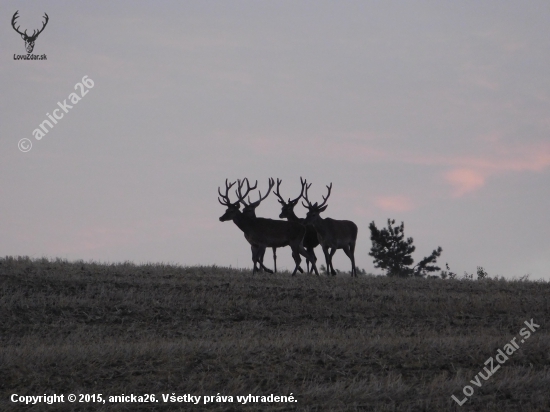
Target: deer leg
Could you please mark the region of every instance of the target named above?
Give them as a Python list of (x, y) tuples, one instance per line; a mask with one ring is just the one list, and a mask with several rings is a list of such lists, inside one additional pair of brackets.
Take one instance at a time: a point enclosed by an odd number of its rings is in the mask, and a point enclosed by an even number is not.
[(276, 251), (276, 247), (271, 248), (273, 249), (273, 253), (274, 267), (274, 272), (277, 273), (276, 258), (277, 260)]
[(266, 248), (264, 247), (258, 247), (258, 251), (259, 257), (258, 255), (259, 265), (259, 271), (262, 270), (263, 264), (264, 259), (265, 255)]
[[(266, 249), (267, 248), (262, 246), (261, 249), (261, 261), (260, 265), (262, 269), (268, 273), (273, 274), (273, 271), (266, 267), (263, 263), (265, 255)], [(276, 266), (276, 262), (275, 260), (275, 264)]]
[(260, 262), (260, 265), (262, 269), (268, 273), (273, 274), (274, 272), (270, 269), (266, 267), (263, 263), (264, 262)]
[(352, 265), (352, 273), (356, 278), (357, 276), (357, 268), (356, 268), (354, 256), (355, 242), (354, 242), (350, 244), (350, 258)]
[[(305, 257), (306, 261), (308, 265), (308, 274), (309, 272), (309, 264), (310, 260), (312, 264), (312, 269), (313, 269), (315, 265), (315, 261), (316, 259), (314, 254), (312, 257), (308, 250), (306, 250), (301, 244), (298, 249), (299, 253), (300, 254)], [(297, 269), (302, 273), (303, 273), (303, 269), (300, 267)], [(317, 274), (318, 276), (318, 272), (315, 266), (316, 275)]]
[[(298, 247), (298, 253), (305, 257), (305, 256), (302, 250), (303, 250), (303, 248), (301, 244)], [(299, 265), (297, 268), (297, 269), (300, 273), (304, 273), (303, 268)], [(291, 247), (292, 249), (292, 246)]]
[(319, 272), (317, 269), (317, 255), (316, 257), (314, 252), (313, 254), (313, 250), (312, 248), (311, 253), (309, 259), (311, 262), (311, 270), (314, 271), (317, 276), (319, 276)]
[(336, 272), (333, 266), (332, 259), (337, 249), (336, 248), (332, 248), (329, 255), (330, 264), (331, 272), (332, 276), (336, 276)]
[(267, 272), (268, 273), (273, 274), (274, 272), (270, 269), (266, 267), (262, 264), (261, 267), (262, 265), (263, 270)]
[(266, 248), (262, 246), (254, 246), (253, 249), (253, 259), (254, 261), (254, 256), (259, 265), (259, 267), (258, 272), (262, 269), (267, 272), (269, 273), (273, 273), (273, 271), (268, 268), (263, 264), (263, 260), (265, 253)]
[(325, 257), (326, 265), (326, 272), (327, 276), (329, 275), (330, 267), (329, 250), (328, 246), (322, 246), (323, 252)]
[(295, 276), (296, 272), (297, 272), (299, 267), (300, 267), (300, 263), (301, 261), (299, 248), (295, 247), (292, 247), (292, 256), (296, 264), (295, 268), (292, 274), (292, 276)]
[(312, 261), (312, 268), (316, 275), (319, 276), (320, 276), (317, 268), (315, 262)]
[(352, 264), (351, 277), (357, 276), (354, 259), (354, 255), (351, 247), (349, 246), (351, 245), (348, 245), (343, 248), (343, 249), (347, 256), (349, 257)]
[(254, 275), (257, 269), (256, 264), (256, 258), (255, 247), (251, 245), (252, 258), (253, 264), (253, 275)]
[[(261, 271), (261, 265), (260, 263), (262, 258), (261, 256), (261, 252), (258, 248), (257, 246), (251, 246), (252, 254), (252, 258), (254, 265), (253, 275), (256, 271)], [(259, 265), (258, 266), (258, 267), (255, 266)]]
[(258, 269), (257, 270), (257, 266), (258, 254), (257, 247), (251, 245), (252, 258), (253, 262), (253, 275), (255, 274)]
[[(309, 256), (305, 256), (304, 254), (304, 256), (306, 260), (306, 269), (308, 274), (310, 274), (310, 261)], [(303, 244), (300, 244), (301, 248), (303, 248)], [(308, 251), (309, 253), (309, 249), (305, 249)]]
[[(312, 262), (311, 272), (308, 267), (308, 273), (314, 272), (313, 271), (313, 263), (315, 263), (317, 259), (315, 254), (314, 252), (314, 248), (310, 247), (311, 248), (307, 248), (308, 253), (313, 257), (313, 260), (310, 259)], [(309, 264), (309, 261), (308, 262)]]
[(327, 277), (330, 273), (331, 267), (330, 255), (328, 246), (326, 247), (323, 246), (323, 252), (325, 256), (326, 266), (326, 273)]

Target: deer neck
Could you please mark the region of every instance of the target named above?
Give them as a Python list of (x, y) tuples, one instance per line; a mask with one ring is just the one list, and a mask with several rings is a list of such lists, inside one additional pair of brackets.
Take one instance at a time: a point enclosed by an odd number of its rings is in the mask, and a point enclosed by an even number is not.
[(293, 222), (301, 222), (302, 220), (295, 214), (293, 210), (288, 213), (288, 219), (286, 220)]
[(233, 222), (242, 230), (245, 234), (249, 232), (254, 227), (253, 223), (254, 223), (255, 218), (250, 217), (243, 214), (244, 213), (239, 213), (233, 218)]
[(325, 233), (325, 220), (318, 215), (309, 223), (314, 227), (317, 232), (321, 234)]

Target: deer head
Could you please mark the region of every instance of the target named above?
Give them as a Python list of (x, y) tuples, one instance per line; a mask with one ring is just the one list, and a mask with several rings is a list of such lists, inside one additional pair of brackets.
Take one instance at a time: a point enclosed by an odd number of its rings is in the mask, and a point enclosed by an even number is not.
[(236, 182), (231, 183), (229, 184), (226, 178), (225, 185), (226, 187), (225, 194), (222, 194), (219, 186), (218, 191), (220, 197), (218, 199), (222, 205), (227, 207), (226, 212), (218, 219), (222, 222), (232, 220), (240, 213), (240, 201), (233, 203), (229, 200), (228, 193), (232, 186), (234, 186)]
[(27, 53), (32, 53), (36, 39), (40, 33), (44, 30), (49, 20), (48, 14), (44, 13), (45, 20), (41, 29), (37, 30), (34, 30), (32, 35), (27, 35), (27, 29), (25, 32), (21, 32), (19, 29), (20, 26), (15, 27), (16, 20), (19, 16), (17, 10), (15, 14), (14, 14), (11, 22), (14, 29), (17, 33), (19, 33), (25, 42), (25, 45)]
[[(250, 216), (255, 217), (255, 210), (260, 204), (268, 196), (272, 189), (275, 183), (273, 179), (269, 177), (269, 187), (266, 195), (262, 197), (261, 192), (259, 192), (259, 198), (256, 202), (251, 202), (249, 195), (249, 192), (257, 188), (257, 180), (255, 185), (251, 187), (247, 178), (242, 180), (238, 180), (238, 187), (236, 191), (237, 196), (239, 200), (244, 206), (243, 210), (243, 214)], [(245, 181), (247, 185), (246, 191), (243, 196), (242, 191)], [(248, 195), (248, 202), (248, 203), (244, 200)]]
[(331, 185), (327, 185), (328, 192), (327, 197), (323, 196), (323, 201), (319, 206), (317, 202), (314, 204), (311, 203), (308, 198), (308, 190), (311, 185), (312, 184), (306, 185), (304, 198), (308, 204), (302, 202), (303, 206), (309, 210), (306, 216), (305, 221), (307, 224), (311, 224), (321, 212), (325, 211), (328, 206), (329, 205), (325, 205), (331, 193), (332, 183), (329, 184)]
[(283, 180), (277, 179), (277, 187), (274, 193), (278, 198), (278, 200), (282, 207), (281, 212), (278, 218), (291, 218), (295, 216), (293, 210), (299, 200), (303, 195), (304, 190), (308, 182), (300, 177), (302, 188), (301, 186), (301, 191), (300, 195), (296, 198), (292, 200), (289, 198), (287, 203), (280, 194), (279, 189)]

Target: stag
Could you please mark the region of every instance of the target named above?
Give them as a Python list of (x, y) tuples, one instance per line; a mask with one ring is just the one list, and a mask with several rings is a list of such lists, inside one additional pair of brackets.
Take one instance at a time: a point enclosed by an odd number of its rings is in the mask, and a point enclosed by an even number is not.
[[(220, 216), (220, 221), (230, 220), (228, 219), (223, 219), (226, 215), (230, 208), (236, 208), (238, 212), (249, 218), (255, 218), (255, 209), (249, 209), (243, 213), (239, 210), (240, 208), (240, 202), (238, 199), (236, 203), (231, 203), (228, 196), (228, 192), (237, 182), (228, 183), (226, 178), (226, 190), (225, 195), (221, 193), (219, 186), (218, 189), (218, 193), (220, 197), (218, 197), (219, 202), (223, 205), (228, 207), (225, 214), (221, 217)], [(262, 269), (269, 273), (273, 273), (274, 272), (263, 265), (263, 256), (264, 258), (266, 247), (262, 248), (255, 245), (249, 240), (245, 231), (245, 237), (250, 244), (251, 244), (252, 258), (254, 264), (253, 273)], [(253, 187), (248, 190), (254, 189), (256, 185)], [(260, 268), (256, 267), (258, 262), (259, 267)]]
[[(351, 260), (352, 267), (351, 276), (357, 276), (354, 257), (354, 252), (358, 230), (357, 225), (351, 221), (343, 220), (336, 220), (329, 218), (321, 218), (320, 214), (327, 209), (326, 203), (331, 193), (332, 183), (327, 187), (328, 191), (327, 197), (323, 196), (323, 201), (320, 205), (311, 203), (308, 198), (308, 190), (311, 185), (306, 185), (304, 198), (307, 203), (301, 203), (309, 210), (305, 219), (306, 224), (312, 224), (316, 230), (319, 242), (321, 245), (325, 256), (327, 275), (330, 272), (334, 277), (336, 274), (332, 264), (332, 258), (337, 249), (343, 249), (346, 254)], [(333, 248), (330, 252), (328, 248)]]
[[(308, 182), (300, 177), (301, 185), (301, 192), (299, 196), (291, 201), (290, 197), (286, 203), (284, 199), (280, 194), (280, 185), (283, 181), (277, 178), (277, 186), (273, 193), (277, 196), (278, 200), (282, 207), (279, 218), (285, 218), (289, 221), (299, 223), (306, 226), (306, 233), (303, 242), (303, 246), (311, 255), (315, 257), (314, 248), (318, 246), (319, 242), (315, 228), (311, 224), (307, 225), (305, 223), (305, 219), (297, 217), (294, 212), (294, 208), (304, 193), (304, 189)], [(307, 272), (310, 273), (309, 261), (306, 258)], [(314, 270), (312, 266), (310, 270)]]
[(43, 31), (47, 24), (49, 20), (48, 14), (44, 13), (45, 20), (41, 29), (37, 30), (33, 30), (33, 35), (29, 36), (26, 29), (25, 32), (21, 32), (19, 29), (20, 26), (15, 27), (16, 21), (18, 17), (18, 11), (12, 16), (12, 26), (17, 33), (19, 33), (25, 42), (25, 46), (28, 53), (32, 53), (34, 48), (35, 42), (39, 34)]
[[(274, 184), (272, 179), (269, 180), (269, 189), (264, 197), (261, 196), (261, 192), (259, 192), (259, 200), (255, 202), (251, 202), (248, 196), (248, 204), (243, 201), (240, 202), (244, 205), (242, 213), (250, 217), (256, 218), (255, 210), (258, 205), (268, 196), (272, 189)], [(248, 178), (242, 180), (242, 184), (239, 180), (238, 188), (236, 193), (238, 197), (243, 199), (246, 198), (251, 190), (255, 190), (257, 187), (257, 180), (255, 185), (251, 187), (249, 183)], [(266, 248), (264, 247), (258, 249), (258, 258), (261, 265), (259, 269), (260, 271), (262, 268), (264, 259)], [(276, 247), (273, 247), (274, 272), (277, 273), (276, 257)], [(243, 196), (241, 191), (245, 181), (246, 181), (247, 187), (245, 194)], [(254, 257), (254, 246), (251, 245), (252, 253)], [(271, 270), (267, 269), (268, 273), (273, 273)], [(254, 263), (255, 267), (257, 265)]]
[[(315, 263), (315, 259), (303, 248), (301, 244), (305, 234), (305, 227), (298, 223), (285, 221), (254, 217), (240, 211), (240, 204), (245, 201), (237, 189), (238, 200), (234, 203), (230, 201), (228, 193), (231, 188), (236, 182), (229, 184), (226, 178), (226, 187), (225, 194), (222, 194), (220, 188), (217, 189), (220, 196), (218, 199), (221, 204), (227, 207), (226, 211), (220, 218), (221, 222), (232, 220), (243, 232), (247, 241), (251, 244), (252, 248), (254, 266), (253, 275), (256, 271), (256, 263), (265, 270), (271, 272), (262, 263), (259, 258), (261, 250), (270, 247), (278, 247), (290, 246), (292, 250), (292, 256), (296, 264), (292, 276), (294, 276), (299, 269), (301, 260), (300, 255), (310, 259), (317, 275), (318, 273)], [(245, 183), (238, 180), (239, 186)]]
[[(242, 200), (241, 202), (244, 206), (242, 212), (244, 214), (251, 217), (256, 218), (255, 210), (263, 200), (265, 200), (271, 191), (274, 185), (274, 181), (270, 177), (268, 190), (264, 198), (259, 191), (259, 200), (255, 202), (251, 202), (248, 196), (248, 204)], [(257, 185), (257, 180), (253, 187), (251, 187), (247, 178), (242, 181), (243, 182), (239, 181), (238, 188), (236, 192), (237, 196), (241, 199), (247, 198), (249, 191), (256, 189)], [(259, 261), (263, 264), (266, 248), (261, 246), (258, 251), (259, 255), (258, 256)], [(272, 247), (273, 252), (274, 268), (274, 272), (277, 273), (277, 264), (276, 266), (277, 256), (276, 251), (277, 247)], [(243, 195), (241, 191), (244, 184), (246, 181), (247, 187), (245, 194)], [(303, 269), (299, 266), (297, 270), (303, 273)], [(254, 246), (251, 246), (252, 252), (254, 256)], [(272, 270), (268, 272), (273, 273)], [(261, 267), (258, 269), (262, 269)]]

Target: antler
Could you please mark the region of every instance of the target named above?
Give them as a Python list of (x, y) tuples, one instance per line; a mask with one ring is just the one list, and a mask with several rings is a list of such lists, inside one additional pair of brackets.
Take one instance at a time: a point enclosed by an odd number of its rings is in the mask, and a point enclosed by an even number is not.
[(278, 178), (277, 179), (277, 186), (275, 191), (274, 189), (274, 193), (278, 198), (279, 203), (286, 205), (285, 201), (284, 200), (280, 194), (279, 191), (280, 183), (282, 183), (282, 180)]
[(307, 180), (306, 182), (305, 189), (304, 198), (307, 203), (307, 206), (303, 201), (302, 204), (303, 206), (309, 209), (309, 208), (314, 206), (315, 205), (312, 205), (308, 198), (308, 190), (311, 186), (311, 182), (310, 184), (307, 184)]
[(289, 197), (289, 203), (291, 203), (296, 204), (301, 197), (303, 196), (304, 190), (307, 185), (307, 180), (300, 177), (301, 185), (301, 192), (299, 196), (298, 197), (291, 201)]
[[(226, 188), (225, 195), (221, 193), (221, 190), (219, 186), (218, 188), (218, 192), (220, 196), (218, 199), (221, 205), (228, 206), (232, 204), (233, 203), (229, 200), (228, 193), (232, 186), (234, 186), (236, 182), (234, 182), (230, 184), (228, 184), (228, 179), (226, 179), (225, 184)], [(221, 197), (222, 199), (219, 198)]]
[(307, 205), (302, 202), (303, 206), (309, 209), (316, 208), (314, 209), (319, 209), (325, 205), (327, 200), (330, 196), (332, 187), (332, 183), (329, 184), (331, 185), (327, 185), (328, 192), (327, 197), (323, 196), (323, 203), (319, 205), (317, 203), (313, 204), (309, 201), (307, 193), (309, 188), (311, 184), (306, 185), (304, 197), (307, 203)]
[(19, 16), (18, 15), (18, 9), (13, 16), (12, 19), (11, 24), (15, 31), (21, 35), (27, 36), (26, 35), (26, 30), (25, 33), (24, 33), (20, 31), (19, 30), (20, 25), (16, 28), (15, 26), (16, 20)]
[[(262, 197), (260, 190), (259, 193), (259, 198), (260, 199), (255, 202), (251, 202), (249, 196), (248, 199), (248, 205), (245, 201), (244, 203), (244, 198), (248, 193), (250, 190), (255, 189), (257, 185), (257, 180), (255, 186), (251, 188), (250, 188), (244, 196), (240, 193), (240, 190), (243, 184), (239, 184), (239, 188), (237, 192), (238, 192), (239, 201), (250, 208), (255, 208), (268, 196), (272, 189), (275, 184), (274, 180), (271, 178), (269, 178), (269, 187), (267, 192), (265, 196)], [(248, 185), (248, 179), (244, 179), (247, 180), (247, 187)], [(244, 180), (243, 183), (244, 185)]]
[(279, 202), (283, 205), (285, 205), (285, 206), (289, 204), (295, 205), (298, 201), (303, 195), (304, 189), (307, 183), (308, 182), (301, 177), (300, 176), (301, 184), (301, 191), (300, 195), (296, 198), (292, 200), (289, 198), (288, 202), (285, 202), (279, 192), (280, 182), (281, 184), (283, 180), (277, 179), (277, 188), (275, 192), (274, 190), (274, 194), (279, 198)]
[(323, 207), (330, 196), (332, 187), (332, 183), (331, 182), (329, 187), (329, 185), (326, 186), (328, 190), (328, 193), (326, 197), (324, 195), (323, 198), (323, 203), (318, 206), (319, 208)]
[(260, 190), (259, 193), (259, 200), (256, 200), (258, 201), (252, 203), (250, 202), (250, 198), (248, 198), (249, 203), (249, 207), (256, 208), (261, 202), (267, 198), (271, 191), (275, 183), (273, 179), (271, 178), (269, 178), (269, 187), (267, 192), (266, 195), (262, 197)]
[[(238, 187), (236, 191), (235, 192), (240, 202), (247, 206), (246, 201), (245, 203), (244, 198), (248, 196), (248, 195), (251, 190), (255, 190), (257, 187), (257, 180), (254, 185), (254, 186), (251, 187), (249, 183), (248, 178), (244, 178), (242, 181), (238, 178)], [(243, 186), (246, 181), (247, 187), (245, 194), (243, 195), (241, 191)], [(250, 204), (250, 200), (249, 198), (249, 202)]]

